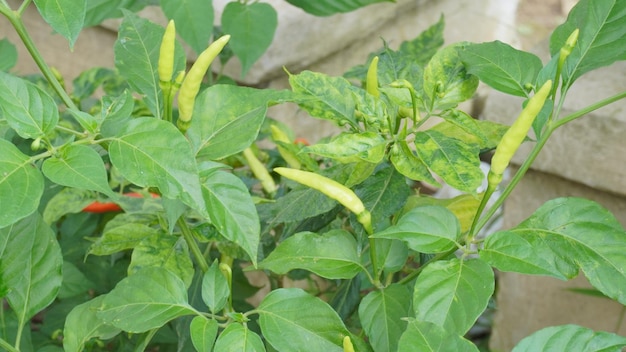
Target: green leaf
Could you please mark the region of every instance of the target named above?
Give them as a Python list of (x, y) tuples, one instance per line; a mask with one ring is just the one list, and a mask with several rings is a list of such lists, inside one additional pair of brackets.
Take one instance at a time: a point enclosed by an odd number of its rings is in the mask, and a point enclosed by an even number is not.
[(109, 150), (111, 160), (113, 164), (127, 180), (141, 187), (158, 187), (164, 197), (179, 199), (202, 214), (206, 216), (206, 209), (201, 190), (197, 167), (188, 141), (172, 124), (165, 121), (147, 117), (132, 119), (122, 130), (119, 136), (111, 139)]
[(176, 31), (194, 51), (198, 54), (204, 50), (208, 45), (213, 33), (211, 29), (214, 21), (214, 12), (212, 0), (161, 0), (160, 4), (163, 11), (168, 19), (173, 19), (176, 24)]
[(97, 239), (89, 248), (88, 254), (99, 255), (110, 255), (119, 252), (123, 250), (137, 247), (141, 241), (148, 237), (157, 236), (158, 230), (143, 224), (137, 223), (128, 223), (120, 226), (112, 227), (106, 226), (102, 236)]
[(478, 348), (470, 341), (457, 334), (451, 333), (440, 326), (427, 321), (410, 320), (407, 329), (403, 332), (398, 342), (398, 351), (409, 351), (414, 350), (428, 352), (444, 352), (448, 351), (463, 352), (479, 352)]
[(207, 272), (203, 274), (202, 285), (202, 299), (209, 308), (212, 313), (215, 314), (219, 313), (226, 305), (231, 293), (228, 280), (220, 270), (218, 261), (215, 260)]
[(103, 137), (107, 138), (116, 136), (120, 134), (124, 127), (131, 119), (134, 108), (134, 100), (132, 94), (126, 89), (121, 95), (114, 97), (106, 96), (102, 98), (103, 109), (102, 124), (100, 131)]
[[(153, 115), (160, 120), (163, 104), (157, 71), (160, 44), (164, 32), (164, 28), (138, 16), (131, 12), (123, 9), (124, 19), (120, 26), (117, 40), (114, 46), (115, 66), (128, 81), (133, 90), (145, 96), (145, 101)], [(184, 57), (182, 51), (177, 50), (175, 56), (175, 67), (174, 73), (184, 69)]]
[(352, 235), (345, 230), (335, 229), (321, 235), (310, 232), (303, 232), (295, 234), (279, 244), (273, 252), (259, 264), (258, 268), (269, 270), (279, 274), (284, 274), (294, 269), (305, 269), (325, 278), (332, 279), (351, 279), (364, 269), (361, 265), (356, 241)]
[(135, 274), (146, 268), (156, 267), (166, 269), (175, 275), (184, 282), (185, 287), (189, 287), (193, 278), (194, 269), (189, 254), (187, 244), (182, 237), (177, 237), (170, 235), (160, 234), (156, 236), (149, 236), (143, 239), (134, 249), (132, 255), (131, 262), (128, 268), (129, 275)]
[(67, 110), (72, 116), (80, 125), (82, 128), (92, 134), (96, 134), (98, 130), (97, 131), (98, 126), (98, 122), (96, 118), (88, 113), (79, 110), (69, 109)]
[(415, 313), (415, 318), (419, 321), (429, 321), (442, 327), (446, 331), (453, 334), (463, 335), (472, 327), (476, 320), (484, 311), (494, 291), (494, 275), (490, 266), (484, 261), (478, 259), (462, 260), (457, 258), (446, 261), (436, 261), (426, 267), (417, 279), (413, 293), (413, 306)]
[(252, 261), (256, 266), (258, 248), (260, 239), (260, 224), (254, 203), (243, 181), (234, 175), (223, 171), (216, 171), (207, 176), (202, 185), (202, 191), (209, 213), (209, 219), (221, 235), (240, 246), (250, 257)]
[(4, 117), (11, 128), (21, 137), (34, 139), (39, 137), (43, 137), (52, 132), (58, 122), (59, 116), (57, 105), (53, 99), (45, 91), (34, 84), (7, 73), (0, 71), (0, 117)]
[(357, 308), (361, 300), (360, 290), (361, 286), (361, 281), (359, 276), (348, 280), (342, 280), (335, 293), (329, 303), (336, 312), (338, 313), (342, 320), (345, 320), (351, 316)]
[(73, 91), (72, 92), (72, 97), (80, 101), (90, 98), (99, 87), (102, 87), (108, 95), (106, 86), (120, 84), (121, 76), (114, 70), (109, 68), (97, 67), (93, 67), (81, 72), (72, 82)]
[[(372, 54), (368, 60), (369, 63), (374, 55), (379, 57), (378, 71), (379, 85), (384, 86), (401, 79), (405, 79), (415, 86), (420, 88), (423, 74), (423, 67), (427, 64), (444, 42), (443, 34), (445, 23), (442, 15), (438, 22), (422, 32), (419, 36), (412, 40), (402, 42), (399, 49), (396, 51), (391, 50), (386, 43), (383, 49), (377, 53)], [(348, 78), (358, 78), (364, 82), (369, 65), (359, 65), (349, 70), (344, 76)]]
[(8, 71), (15, 66), (17, 62), (18, 56), (16, 47), (6, 38), (0, 39), (0, 71)]
[(302, 9), (311, 14), (318, 16), (329, 16), (334, 14), (350, 12), (362, 7), (372, 4), (384, 2), (393, 2), (393, 0), (319, 0), (315, 1), (299, 0), (287, 0), (287, 2)]
[(389, 217), (400, 209), (405, 201), (411, 193), (410, 187), (408, 186), (404, 177), (388, 164), (383, 164), (377, 169), (373, 175), (369, 177), (355, 188), (356, 195), (363, 201), (365, 208), (371, 212), (372, 216), (372, 223), (375, 231), (383, 226), (387, 226)]
[(245, 326), (239, 323), (230, 323), (220, 334), (216, 342), (214, 351), (235, 352), (265, 352), (266, 350), (260, 337), (254, 332), (250, 330)]
[(6, 299), (16, 314), (20, 325), (24, 325), (36, 314), (52, 303), (56, 297), (62, 283), (62, 271), (63, 259), (60, 247), (53, 232), (37, 212), (32, 215), (0, 230), (0, 280), (8, 291)]
[(534, 84), (536, 78), (543, 65), (540, 58), (533, 54), (525, 51), (518, 50), (507, 44), (499, 41), (492, 42), (468, 45), (459, 50), (459, 54), (469, 73), (475, 75), (482, 81), (495, 89), (508, 94), (524, 97), (528, 97), (529, 91), (526, 86)]
[(405, 140), (401, 140), (394, 143), (390, 156), (390, 160), (398, 172), (412, 180), (419, 181), (425, 181), (433, 185), (439, 186), (439, 182), (433, 177), (425, 163), (418, 156), (414, 154)]
[[(457, 121), (455, 124), (451, 121), (444, 121), (432, 127), (429, 131), (436, 131), (443, 134), (447, 137), (456, 139), (464, 142), (469, 145), (478, 145), (480, 149), (481, 153), (487, 151), (491, 150), (496, 148), (505, 132), (508, 130), (509, 126), (485, 120), (475, 120), (476, 127), (480, 129), (480, 134), (471, 133), (468, 128), (462, 128)], [(480, 136), (485, 138), (478, 137)]]
[(464, 194), (456, 197), (447, 199), (435, 198), (430, 196), (420, 195), (416, 195), (409, 198), (406, 202), (402, 212), (398, 215), (401, 217), (407, 212), (416, 207), (429, 205), (436, 206), (441, 206), (446, 208), (453, 213), (460, 223), (460, 232), (464, 233), (470, 229), (470, 227), (480, 203), (480, 197), (476, 197), (468, 194)]
[(45, 160), (42, 166), (42, 171), (47, 178), (56, 183), (64, 186), (96, 191), (104, 194), (112, 198), (117, 196), (109, 187), (105, 166), (103, 161), (99, 154), (93, 149), (84, 145), (72, 145), (72, 144), (60, 149), (57, 154)]
[(479, 81), (477, 77), (472, 75), (467, 72), (458, 54), (458, 50), (463, 48), (465, 44), (456, 44), (439, 50), (432, 58), (424, 70), (424, 76), (423, 89), (426, 95), (431, 110), (444, 110), (455, 107), (459, 103), (467, 100), (472, 97), (478, 85)]
[(216, 321), (212, 319), (208, 319), (203, 316), (195, 316), (192, 321), (189, 328), (192, 342), (197, 351), (212, 351), (217, 335), (218, 329), (218, 325)]
[(112, 291), (106, 294), (96, 316), (106, 324), (111, 325), (131, 333), (140, 333), (157, 328), (178, 317), (198, 313), (188, 304), (186, 286), (182, 280), (166, 269), (155, 267), (148, 267), (120, 281)]
[(482, 183), (484, 175), (480, 168), (479, 149), (477, 145), (473, 144), (468, 144), (460, 140), (446, 136), (440, 132), (432, 130), (417, 132), (415, 135), (415, 142), (418, 156), (423, 160), (428, 167), (442, 178), (449, 185), (461, 191), (474, 194)]
[(95, 286), (75, 265), (68, 261), (64, 261), (62, 266), (63, 280), (58, 294), (58, 298), (63, 299), (70, 298), (88, 292), (89, 288), (94, 288)]
[(34, 0), (35, 5), (46, 22), (58, 33), (66, 38), (69, 42), (71, 48), (73, 48), (75, 42), (84, 24), (86, 13), (86, 4), (87, 0)]
[(214, 85), (201, 92), (196, 98), (191, 126), (187, 133), (198, 158), (202, 160), (218, 160), (240, 152), (249, 146), (256, 138), (265, 118), (268, 104), (288, 99), (291, 93), (286, 91), (262, 90), (230, 85)]
[(19, 151), (17, 147), (8, 141), (0, 138), (0, 210), (0, 228), (7, 226), (33, 213), (38, 207), (44, 188), (44, 179), (40, 171), (32, 165), (30, 158)]
[(88, 205), (94, 201), (94, 196), (93, 192), (71, 188), (64, 188), (52, 197), (48, 201), (43, 212), (43, 219), (47, 224), (51, 224), (57, 221), (62, 217), (67, 214), (80, 212)]
[(87, 3), (87, 10), (85, 22), (85, 27), (95, 26), (101, 23), (106, 19), (111, 18), (118, 18), (123, 16), (122, 10), (126, 10), (136, 12), (142, 9), (152, 2), (149, 0), (89, 0)]
[[(273, 203), (269, 203), (265, 205), (267, 207), (272, 214), (273, 218), (271, 219), (272, 223), (294, 222), (304, 220), (330, 211), (338, 204), (336, 200), (331, 199), (322, 193), (307, 187), (305, 187), (295, 189), (284, 196), (279, 198)], [(264, 205), (260, 205), (261, 209)]]
[(359, 306), (359, 319), (364, 329), (375, 352), (392, 351), (398, 351), (398, 341), (404, 330), (406, 329), (407, 323), (403, 318), (410, 316), (411, 295), (408, 289), (404, 286), (397, 284), (393, 284), (385, 288), (371, 292), (364, 297)]
[(377, 260), (386, 273), (392, 273), (400, 271), (404, 267), (409, 256), (409, 248), (404, 241), (384, 239), (380, 238), (375, 241)]
[(97, 317), (97, 310), (105, 296), (101, 295), (89, 301), (74, 307), (67, 316), (65, 323), (63, 334), (63, 346), (66, 352), (79, 352), (83, 351), (86, 343), (93, 338), (98, 338), (104, 340), (109, 339), (118, 334), (121, 330), (112, 326), (104, 324), (102, 320)]
[(271, 345), (278, 350), (292, 350), (294, 342), (299, 343), (306, 340), (306, 349), (310, 351), (316, 351), (339, 352), (343, 351), (342, 346), (343, 337), (350, 334), (335, 311), (326, 303), (300, 289), (294, 288), (286, 289), (282, 288), (273, 291), (266, 296), (257, 309), (259, 316), (259, 323), (264, 336)]
[(258, 60), (271, 44), (278, 24), (278, 16), (276, 11), (270, 4), (257, 2), (248, 4), (240, 2), (229, 2), (225, 7), (222, 14), (221, 22), (223, 33), (232, 35), (229, 44), (233, 52), (239, 59), (242, 65), (242, 78), (246, 74), (253, 64)]
[(598, 1), (580, 0), (570, 12), (567, 21), (555, 29), (550, 39), (550, 51), (552, 55), (557, 55), (569, 36), (576, 28), (580, 29), (579, 37), (576, 45), (563, 66), (562, 73), (565, 81), (564, 86), (569, 87), (577, 78), (590, 71), (600, 67), (607, 66), (619, 60), (626, 60), (626, 3), (619, 0)]
[(349, 124), (353, 126), (357, 126), (357, 122), (355, 118), (355, 112), (356, 104), (352, 95), (352, 90), (350, 82), (343, 78), (339, 77), (332, 77), (319, 73), (308, 71), (304, 71), (296, 75), (289, 75), (289, 82), (292, 88), (293, 92), (300, 94), (303, 98), (297, 104), (306, 111), (313, 117), (332, 121), (336, 124), (341, 126), (345, 124)]
[(609, 332), (596, 332), (587, 328), (571, 324), (569, 325), (555, 326), (542, 329), (523, 339), (513, 348), (512, 352), (528, 352), (553, 350), (570, 351), (601, 352), (605, 352), (612, 351), (616, 352), (621, 351), (626, 347), (626, 338)]
[(372, 132), (364, 132), (360, 133), (342, 133), (336, 137), (329, 143), (317, 144), (305, 147), (302, 151), (334, 159), (342, 163), (351, 163), (365, 161), (376, 164), (380, 162), (384, 158), (387, 142), (380, 134)]
[(397, 223), (380, 232), (375, 233), (372, 237), (377, 238), (399, 239), (407, 243), (410, 249), (423, 253), (437, 253), (449, 251), (457, 246), (457, 241), (460, 235), (460, 225), (458, 220), (454, 214), (444, 207), (433, 205), (427, 205), (413, 208), (402, 216)]
[(442, 115), (441, 116), (444, 120), (453, 124), (457, 126), (462, 130), (469, 134), (475, 136), (483, 145), (489, 142), (489, 137), (483, 133), (483, 131), (477, 120), (465, 112), (460, 110), (453, 109)]
[(499, 270), (533, 274), (547, 275), (563, 279), (574, 278), (581, 269), (592, 285), (607, 296), (626, 305), (626, 294), (623, 289), (626, 284), (626, 274), (623, 269), (626, 262), (621, 250), (626, 244), (626, 233), (620, 224), (610, 212), (596, 203), (585, 199), (572, 197), (554, 199), (544, 204), (530, 217), (514, 228), (507, 231), (499, 231), (488, 237), (480, 256)]

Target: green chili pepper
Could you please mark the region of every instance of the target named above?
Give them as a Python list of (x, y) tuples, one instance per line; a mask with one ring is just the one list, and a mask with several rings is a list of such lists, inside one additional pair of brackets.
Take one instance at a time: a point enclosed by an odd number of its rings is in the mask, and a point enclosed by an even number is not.
[(370, 94), (375, 97), (379, 97), (380, 95), (378, 84), (377, 68), (379, 60), (378, 55), (372, 59), (372, 60), (369, 66), (366, 77), (366, 91)]
[(167, 85), (171, 82), (174, 68), (175, 42), (176, 33), (174, 21), (170, 20), (165, 30), (162, 40), (160, 48), (157, 70), (159, 77), (160, 83), (162, 86)]
[(250, 169), (256, 178), (260, 181), (263, 188), (266, 193), (272, 195), (276, 192), (277, 187), (272, 177), (268, 171), (265, 167), (250, 148), (246, 148), (243, 152), (243, 154), (247, 162)]
[(357, 220), (363, 225), (368, 233), (372, 234), (371, 215), (364, 205), (360, 198), (349, 188), (331, 179), (316, 173), (294, 169), (279, 167), (274, 169), (274, 171), (286, 178), (297, 182), (316, 190), (337, 201), (357, 216)]
[(224, 35), (208, 46), (198, 57), (190, 69), (183, 81), (180, 88), (178, 98), (179, 116), (179, 120), (183, 125), (190, 122), (194, 107), (196, 95), (197, 95), (202, 81), (210, 65), (230, 39), (230, 35)]
[(543, 107), (545, 102), (549, 95), (552, 87), (552, 81), (548, 80), (536, 93), (534, 96), (530, 98), (526, 106), (515, 121), (506, 132), (498, 145), (491, 161), (491, 167), (488, 176), (489, 185), (496, 185), (500, 183), (504, 172), (513, 156), (527, 135), (531, 127), (533, 122)]

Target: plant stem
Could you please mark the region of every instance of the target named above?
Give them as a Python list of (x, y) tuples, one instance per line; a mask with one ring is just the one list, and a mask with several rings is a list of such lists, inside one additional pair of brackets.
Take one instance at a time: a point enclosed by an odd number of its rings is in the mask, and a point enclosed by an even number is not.
[(186, 222), (182, 216), (176, 221), (181, 230), (183, 236), (202, 271), (206, 273), (208, 271), (209, 267), (204, 256), (203, 256), (202, 252), (199, 248), (194, 238), (191, 230)]
[(26, 29), (21, 19), (21, 12), (29, 1), (25, 1), (20, 8), (20, 12), (3, 12), (3, 13), (11, 23), (35, 62), (44, 76), (66, 106), (71, 109), (79, 110), (67, 93), (56, 78), (54, 74), (43, 58)]
[(531, 151), (529, 155), (519, 168), (517, 172), (503, 191), (501, 195), (487, 211), (485, 215), (481, 217), (476, 227), (475, 231), (480, 231), (503, 203), (523, 177), (533, 163), (553, 132), (557, 129), (565, 124), (596, 110), (622, 99), (626, 98), (626, 90), (613, 96), (602, 100), (575, 112), (560, 119), (552, 121), (548, 125), (546, 130)]
[(497, 188), (498, 185), (496, 185), (489, 183), (486, 190), (482, 197), (481, 202), (474, 216), (469, 233), (468, 234), (466, 241), (468, 248), (472, 243), (477, 233), (476, 228), (478, 221), (488, 202), (490, 198)]
[(555, 121), (553, 129), (555, 129), (569, 122), (589, 113), (608, 105), (619, 100), (626, 98), (626, 90), (615, 95), (597, 102), (562, 118)]
[(21, 15), (26, 9), (30, 4), (31, 2), (31, 0), (24, 0), (22, 4), (20, 6), (17, 12)]
[(140, 343), (135, 347), (134, 351), (138, 352), (145, 351), (146, 348), (156, 333), (159, 329), (157, 328), (158, 329), (153, 329), (149, 331), (140, 339)]
[(442, 260), (442, 259), (447, 257), (454, 253), (455, 253), (458, 248), (445, 252), (436, 254), (436, 255), (423, 264), (418, 268), (409, 274), (405, 277), (398, 281), (399, 284), (405, 284), (409, 282), (419, 275), (424, 268), (430, 264), (437, 261)]
[(495, 213), (505, 200), (509, 196), (533, 163), (554, 130), (553, 128), (548, 128), (533, 148), (529, 155), (519, 168), (518, 170), (500, 196), (479, 220), (474, 230), (475, 232), (479, 232), (486, 224)]
[(8, 342), (1, 338), (0, 339), (0, 347), (10, 352), (19, 352), (19, 350), (10, 345)]

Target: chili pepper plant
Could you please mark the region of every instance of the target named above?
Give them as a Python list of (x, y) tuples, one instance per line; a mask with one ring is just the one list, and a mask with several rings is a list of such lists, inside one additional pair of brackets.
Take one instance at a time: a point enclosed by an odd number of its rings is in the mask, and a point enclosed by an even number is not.
[[(40, 68), (42, 76), (19, 77), (9, 72), (13, 63), (5, 41), (0, 48), (0, 245), (0, 348), (9, 351), (359, 351), (478, 351), (466, 335), (490, 303), (495, 287), (494, 269), (568, 280), (582, 272), (600, 293), (626, 305), (626, 231), (602, 205), (580, 198), (559, 198), (547, 202), (519, 225), (484, 236), (484, 229), (556, 130), (595, 110), (626, 97), (622, 91), (572, 114), (561, 113), (569, 89), (581, 76), (626, 57), (626, 2), (581, 0), (551, 36), (549, 61), (501, 42), (443, 44), (443, 18), (413, 40), (392, 49), (387, 45), (339, 78), (312, 71), (288, 72), (291, 90), (254, 89), (206, 73), (208, 64), (221, 51), (220, 61), (238, 52), (245, 16), (222, 28), (207, 50), (212, 58), (187, 71), (183, 41), (202, 56), (210, 36), (194, 41), (190, 24), (197, 23), (196, 12), (172, 11), (175, 2), (162, 0), (161, 7), (171, 21), (168, 30), (125, 9), (115, 49), (115, 70), (93, 67), (74, 80), (71, 91), (40, 56), (20, 18), (29, 0), (16, 10), (0, 0), (0, 13), (9, 19)], [(564, 350), (570, 345), (585, 351), (618, 351), (626, 345), (626, 337), (566, 324), (542, 330), (521, 341), (514, 351)], [(511, 115), (511, 126), (476, 119), (457, 107), (474, 95), (480, 80), (496, 90), (521, 98), (519, 119)], [(295, 103), (313, 118), (335, 122), (343, 132), (311, 145), (296, 143), (292, 130), (268, 116), (268, 106)], [(42, 16), (72, 44), (90, 17), (103, 12), (85, 12), (81, 1), (34, 1)], [(504, 170), (522, 140), (533, 144), (531, 153), (506, 185), (500, 184)], [(445, 184), (462, 193), (451, 199), (434, 198), (423, 190)], [(480, 166), (480, 156), (496, 151), (488, 180)], [(263, 3), (234, 2), (228, 5), (255, 13)], [(202, 1), (187, 1), (184, 6), (201, 6)], [(210, 20), (202, 33), (214, 33)]]

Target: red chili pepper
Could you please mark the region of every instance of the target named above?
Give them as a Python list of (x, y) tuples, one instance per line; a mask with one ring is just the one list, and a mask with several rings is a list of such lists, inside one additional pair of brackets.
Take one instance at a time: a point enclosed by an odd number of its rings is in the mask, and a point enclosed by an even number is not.
[(112, 202), (103, 202), (95, 201), (85, 207), (82, 211), (88, 213), (101, 213), (121, 211), (121, 207), (117, 204)]
[[(104, 202), (94, 201), (81, 210), (88, 213), (101, 213), (121, 211), (123, 209), (119, 205), (113, 202)], [(136, 198), (144, 198), (143, 194), (135, 192), (124, 193), (124, 196)], [(152, 198), (158, 198), (158, 194), (151, 193)]]
[(310, 144), (306, 138), (300, 137), (299, 138), (295, 138), (294, 143), (295, 144), (301, 144), (307, 146), (311, 145)]

